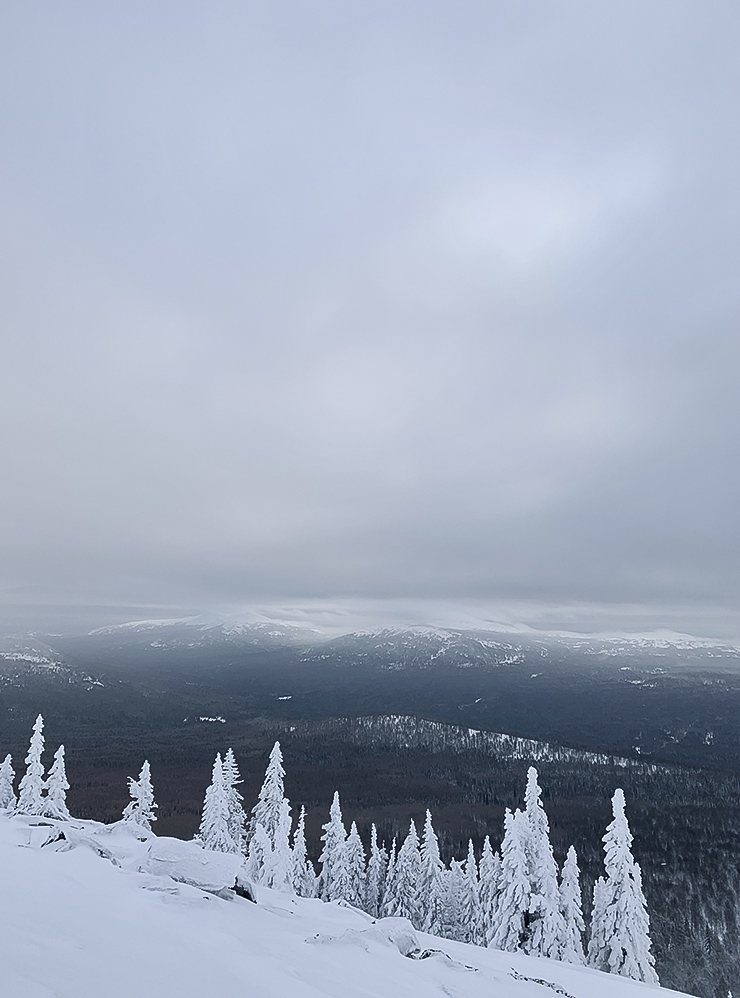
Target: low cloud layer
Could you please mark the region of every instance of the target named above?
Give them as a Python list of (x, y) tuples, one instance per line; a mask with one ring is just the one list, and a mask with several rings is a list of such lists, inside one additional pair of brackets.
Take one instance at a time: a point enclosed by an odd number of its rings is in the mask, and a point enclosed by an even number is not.
[(738, 272), (740, 268), (737, 7), (657, 0), (653, 3), (479, 4), (177, 3), (6, 8), (0, 15), (0, 213), (1, 418), (0, 579), (6, 601), (175, 602), (203, 605), (272, 596), (451, 597), (735, 606), (740, 586), (740, 540)]

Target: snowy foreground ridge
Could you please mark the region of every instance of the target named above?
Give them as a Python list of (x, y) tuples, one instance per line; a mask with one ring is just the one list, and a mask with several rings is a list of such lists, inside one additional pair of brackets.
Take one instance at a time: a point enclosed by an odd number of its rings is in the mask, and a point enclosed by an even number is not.
[(321, 998), (549, 998), (636, 998), (650, 993), (677, 994), (583, 967), (454, 942), (415, 931), (405, 918), (374, 919), (342, 902), (326, 903), (261, 888), (254, 889), (258, 904), (225, 887), (235, 883), (239, 858), (203, 849), (198, 843), (159, 837), (126, 821), (107, 826), (95, 822), (0, 815), (0, 994), (6, 998), (164, 998)]

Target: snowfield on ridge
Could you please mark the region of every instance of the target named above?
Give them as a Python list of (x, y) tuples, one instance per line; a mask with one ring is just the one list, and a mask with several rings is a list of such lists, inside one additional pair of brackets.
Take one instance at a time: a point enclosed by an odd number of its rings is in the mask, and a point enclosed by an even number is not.
[(415, 931), (405, 918), (376, 919), (345, 904), (304, 899), (256, 887), (257, 904), (224, 888), (235, 881), (234, 857), (208, 852), (195, 843), (160, 837), (122, 821), (113, 825), (0, 815), (0, 995), (15, 998), (140, 998), (203, 998), (214, 994), (224, 998), (494, 998), (635, 998), (659, 991), (667, 998), (672, 992), (581, 967), (449, 941)]

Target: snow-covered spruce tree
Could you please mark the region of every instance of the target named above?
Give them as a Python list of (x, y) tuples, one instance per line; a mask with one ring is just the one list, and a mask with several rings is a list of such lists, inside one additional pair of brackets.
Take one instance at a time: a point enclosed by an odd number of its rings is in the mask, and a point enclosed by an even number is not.
[(580, 875), (575, 847), (570, 845), (562, 872), (560, 891), (560, 898), (561, 910), (565, 925), (565, 936), (563, 949), (561, 957), (563, 961), (575, 964), (584, 964), (583, 935), (585, 927), (582, 911), (582, 901), (580, 883)]
[(651, 947), (647, 906), (642, 889), (641, 872), (631, 853), (632, 837), (625, 814), (625, 800), (623, 790), (617, 789), (612, 800), (613, 818), (603, 838), (605, 854), (605, 879), (600, 878), (595, 885), (591, 938), (588, 951), (588, 963), (597, 969), (652, 984), (658, 984)]
[(238, 853), (239, 849), (230, 832), (230, 819), (231, 815), (229, 790), (225, 778), (221, 754), (217, 753), (213, 767), (211, 783), (205, 793), (201, 822), (197, 838), (207, 850), (228, 853)]
[(257, 802), (252, 810), (251, 831), (253, 835), (255, 824), (260, 824), (264, 829), (273, 848), (283, 821), (282, 814), (284, 797), (284, 780), (285, 774), (279, 740), (276, 741), (270, 753), (264, 781), (260, 790)]
[(397, 864), (397, 843), (394, 836), (390, 851), (386, 870), (386, 874), (380, 912), (382, 917), (388, 917), (395, 903), (396, 872)]
[(48, 817), (59, 819), (69, 819), (71, 816), (66, 803), (66, 791), (70, 788), (66, 776), (64, 754), (64, 747), (62, 743), (58, 748), (54, 756), (54, 760), (45, 783), (46, 793), (44, 814)]
[(364, 910), (374, 918), (380, 915), (388, 861), (384, 850), (378, 844), (376, 827), (374, 822), (371, 827), (370, 847), (365, 884), (365, 897)]
[(333, 901), (346, 898), (349, 891), (349, 873), (347, 863), (346, 830), (343, 824), (338, 791), (335, 791), (330, 811), (329, 821), (322, 826), (324, 833), (321, 838), (324, 844), (320, 858), (321, 870), (319, 876), (319, 895), (323, 901)]
[(365, 899), (366, 859), (363, 845), (355, 823), (353, 820), (346, 843), (348, 878), (348, 891), (346, 900), (355, 907), (364, 909)]
[(236, 846), (236, 851), (246, 855), (246, 826), (247, 820), (243, 805), (243, 797), (236, 787), (243, 782), (236, 763), (233, 749), (229, 747), (223, 759), (223, 775), (227, 793), (229, 814), (228, 823), (228, 831)]
[(123, 819), (136, 824), (151, 831), (151, 823), (157, 819), (154, 811), (159, 806), (155, 803), (149, 762), (145, 761), (140, 772), (138, 781), (129, 776), (129, 792), (132, 800), (123, 810)]
[(397, 855), (394, 873), (394, 889), (392, 902), (388, 911), (389, 915), (408, 918), (417, 929), (421, 929), (422, 917), (420, 894), (421, 861), (418, 837), (413, 819), (410, 823), (409, 831)]
[(501, 861), (498, 853), (494, 854), (491, 846), (490, 839), (485, 836), (479, 870), (479, 895), (480, 901), (483, 945), (489, 946), (495, 929), (495, 912), (500, 880)]
[(25, 760), (27, 769), (19, 784), (19, 796), (16, 811), (19, 814), (43, 816), (45, 808), (45, 801), (43, 797), (44, 785), (44, 770), (41, 759), (44, 748), (43, 725), (43, 717), (39, 714), (34, 724), (28, 754)]
[(462, 887), (461, 909), (463, 941), (477, 945), (484, 945), (482, 919), (479, 891), (478, 871), (474, 853), (472, 840), (469, 840), (468, 852), (464, 867), (464, 877)]
[(444, 875), (445, 868), (440, 856), (438, 839), (432, 823), (431, 812), (427, 809), (420, 850), (421, 864), (420, 886), (419, 893), (423, 931), (441, 936), (444, 898)]
[(292, 854), (289, 843), (291, 826), (290, 811), (290, 806), (287, 799), (283, 799), (281, 810), (281, 818), (274, 844), (266, 858), (262, 882), (267, 886), (276, 890), (287, 892), (292, 891)]
[(501, 847), (502, 860), (499, 891), (494, 918), (495, 927), (490, 945), (498, 949), (513, 952), (521, 948), (525, 935), (530, 904), (530, 886), (525, 849), (528, 831), (527, 818), (517, 809), (513, 815), (508, 808), (505, 814), (504, 835)]
[(440, 936), (457, 941), (463, 941), (464, 937), (462, 918), (464, 884), (465, 876), (461, 864), (456, 860), (452, 858), (449, 870), (445, 870), (443, 876), (443, 899)]
[(244, 864), (244, 874), (245, 878), (255, 884), (263, 884), (272, 859), (272, 847), (264, 827), (258, 824), (255, 828), (249, 843), (247, 857)]
[(560, 909), (560, 900), (558, 882), (558, 871), (549, 837), (549, 823), (541, 801), (541, 792), (537, 779), (537, 770), (531, 766), (528, 771), (525, 799), (525, 813), (528, 829), (525, 847), (530, 885), (530, 911), (523, 942), (523, 950), (532, 955), (556, 959), (560, 959), (565, 943), (565, 925)]
[(295, 893), (300, 897), (313, 898), (316, 894), (316, 876), (311, 862), (308, 857), (305, 836), (305, 809), (302, 805), (297, 826), (293, 834), (292, 859), (292, 886)]
[(12, 757), (8, 753), (0, 766), (0, 811), (12, 812), (15, 808), (16, 804), (16, 797), (13, 784), (14, 783), (15, 773), (12, 766)]

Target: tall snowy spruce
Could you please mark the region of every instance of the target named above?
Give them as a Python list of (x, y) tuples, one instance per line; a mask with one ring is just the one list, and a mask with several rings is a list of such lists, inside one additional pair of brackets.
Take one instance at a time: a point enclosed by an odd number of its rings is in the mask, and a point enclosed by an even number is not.
[(468, 852), (464, 867), (464, 878), (462, 886), (461, 911), (463, 941), (477, 945), (483, 945), (483, 934), (482, 915), (480, 903), (478, 871), (474, 853), (472, 840), (469, 840)]
[(330, 811), (329, 821), (322, 826), (324, 833), (321, 838), (324, 844), (320, 858), (321, 870), (319, 876), (319, 895), (323, 901), (333, 901), (346, 898), (349, 891), (349, 873), (347, 861), (347, 834), (343, 823), (338, 791), (335, 791)]
[(523, 942), (523, 951), (536, 956), (559, 959), (563, 951), (565, 939), (565, 925), (560, 909), (560, 899), (558, 883), (558, 872), (549, 837), (549, 823), (541, 801), (541, 792), (537, 779), (537, 770), (531, 766), (528, 771), (525, 799), (525, 814), (528, 830), (525, 846), (530, 884), (530, 911)]
[(377, 836), (377, 830), (374, 822), (371, 827), (370, 848), (367, 868), (365, 888), (365, 901), (364, 908), (371, 916), (376, 917), (380, 915), (385, 884), (388, 859), (384, 849), (379, 846)]
[(396, 839), (394, 836), (389, 854), (386, 872), (384, 887), (380, 909), (380, 913), (382, 917), (388, 917), (395, 903), (396, 870), (397, 864), (397, 844)]
[(583, 935), (585, 928), (582, 910), (582, 901), (580, 883), (580, 875), (575, 847), (570, 845), (562, 873), (560, 891), (560, 903), (565, 926), (564, 946), (560, 957), (563, 961), (575, 964), (584, 964)]
[(348, 878), (348, 888), (346, 900), (355, 907), (364, 909), (365, 897), (366, 859), (363, 845), (355, 823), (353, 820), (346, 843)]
[(45, 802), (43, 798), (44, 784), (44, 770), (41, 759), (44, 750), (43, 719), (39, 713), (34, 724), (28, 754), (25, 760), (27, 769), (19, 784), (19, 794), (16, 813), (21, 814), (43, 816), (45, 809)]
[(421, 927), (424, 931), (441, 936), (445, 885), (444, 880), (445, 868), (440, 856), (438, 837), (433, 827), (431, 812), (427, 808), (420, 850), (421, 866), (420, 891), (420, 903), (422, 923)]
[(594, 888), (594, 901), (592, 913), (591, 937), (588, 950), (588, 963), (597, 969), (652, 984), (658, 984), (651, 947), (647, 906), (642, 889), (641, 872), (631, 853), (632, 837), (625, 814), (625, 800), (623, 790), (617, 789), (612, 800), (613, 818), (603, 838), (605, 854), (605, 877), (598, 880)]
[(155, 810), (159, 806), (155, 803), (149, 762), (145, 761), (140, 772), (138, 781), (129, 776), (129, 792), (132, 800), (123, 810), (123, 819), (138, 825), (150, 831), (152, 822), (156, 820)]
[(12, 757), (8, 753), (0, 766), (0, 811), (12, 812), (15, 808), (16, 804), (16, 795), (14, 789), (14, 783), (15, 773), (12, 766)]
[(501, 861), (498, 853), (494, 854), (491, 845), (489, 836), (485, 836), (479, 869), (479, 895), (481, 911), (481, 921), (482, 945), (489, 946), (496, 928), (495, 913), (500, 881)]
[(71, 818), (66, 801), (66, 792), (70, 786), (67, 780), (64, 757), (64, 746), (62, 743), (58, 748), (54, 756), (54, 760), (45, 783), (46, 794), (44, 812), (45, 816), (58, 819), (67, 819)]
[[(290, 847), (290, 805), (284, 793), (284, 772), (280, 744), (276, 741), (270, 754), (264, 781), (253, 809), (250, 824), (251, 831), (247, 865), (253, 880), (279, 890), (290, 890), (292, 879), (292, 853)], [(252, 849), (252, 843), (259, 828), (264, 833)], [(269, 843), (269, 851), (264, 843)]]
[(228, 825), (229, 835), (234, 842), (238, 853), (246, 853), (246, 826), (247, 820), (243, 805), (243, 797), (237, 788), (242, 781), (236, 761), (233, 749), (229, 747), (223, 759), (223, 774), (228, 800), (228, 808), (229, 812)]
[(311, 862), (308, 857), (305, 835), (305, 808), (302, 805), (296, 829), (293, 834), (292, 859), (292, 888), (299, 897), (312, 898), (316, 896), (316, 876)]
[(444, 887), (443, 902), (440, 936), (456, 941), (464, 941), (463, 916), (463, 901), (465, 874), (461, 865), (457, 860), (452, 858), (449, 870), (445, 870), (443, 880)]
[(525, 938), (530, 902), (530, 884), (526, 852), (526, 841), (528, 834), (528, 823), (523, 813), (518, 810), (513, 814), (508, 808), (505, 814), (504, 835), (501, 847), (502, 860), (499, 891), (494, 919), (495, 927), (490, 944), (494, 948), (511, 952), (520, 949)]
[(228, 853), (237, 853), (240, 849), (231, 834), (230, 827), (231, 810), (229, 789), (226, 782), (221, 754), (217, 753), (212, 770), (212, 781), (206, 791), (198, 837), (204, 848), (213, 851)]
[(388, 910), (388, 915), (408, 918), (417, 929), (421, 929), (422, 913), (420, 893), (421, 861), (418, 837), (413, 819), (410, 823), (409, 831), (398, 853), (395, 865), (393, 897)]

